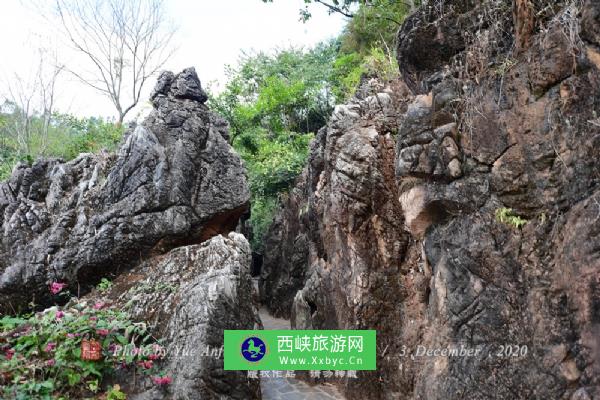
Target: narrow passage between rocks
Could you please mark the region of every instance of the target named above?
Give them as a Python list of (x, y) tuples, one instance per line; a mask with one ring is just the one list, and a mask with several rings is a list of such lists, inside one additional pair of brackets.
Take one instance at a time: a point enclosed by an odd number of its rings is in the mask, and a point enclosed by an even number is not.
[[(345, 396), (341, 395), (335, 386), (326, 383), (312, 386), (296, 378), (265, 378), (261, 379), (262, 400), (344, 400)], [(286, 329), (290, 329), (290, 321), (271, 316), (266, 309), (262, 308), (259, 312), (265, 330)]]

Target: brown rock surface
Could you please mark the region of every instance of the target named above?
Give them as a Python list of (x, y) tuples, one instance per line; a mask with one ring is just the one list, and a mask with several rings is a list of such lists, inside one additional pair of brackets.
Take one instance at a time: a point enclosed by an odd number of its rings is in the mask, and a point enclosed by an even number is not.
[[(426, 7), (409, 17), (399, 32), (398, 55), (403, 78), (415, 94), (410, 94), (402, 82), (373, 88), (371, 97), (360, 96), (348, 105), (337, 107), (327, 129), (317, 137), (306, 172), (307, 184), (309, 254), (305, 263), (307, 277), (292, 306), (292, 323), (301, 328), (369, 328), (378, 330), (378, 372), (359, 373), (359, 384), (347, 381), (344, 393), (352, 399), (600, 399), (600, 169), (597, 164), (600, 157), (600, 70), (597, 62), (598, 2), (556, 2), (540, 10), (541, 2), (531, 2), (537, 17), (529, 39), (521, 38), (521, 52), (512, 52), (515, 37), (511, 4), (505, 1), (475, 2), (445, 2), (445, 11), (434, 15)], [(473, 349), (472, 356), (440, 357), (422, 355), (423, 349), (461, 348)], [(498, 213), (507, 212), (512, 216), (501, 223)], [(528, 222), (520, 228), (517, 217)]]

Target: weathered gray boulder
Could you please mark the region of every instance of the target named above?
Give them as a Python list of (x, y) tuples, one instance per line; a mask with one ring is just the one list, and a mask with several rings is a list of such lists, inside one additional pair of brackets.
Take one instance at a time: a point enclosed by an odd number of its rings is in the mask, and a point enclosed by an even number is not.
[(127, 311), (134, 320), (147, 323), (154, 337), (159, 338), (166, 351), (166, 358), (157, 364), (161, 371), (172, 378), (173, 382), (165, 388), (159, 388), (149, 380), (138, 379), (138, 386), (133, 385), (134, 380), (127, 372), (117, 378), (122, 387), (130, 394), (130, 398), (142, 400), (172, 398), (176, 399), (231, 400), (260, 399), (259, 381), (248, 379), (245, 371), (223, 371), (223, 345), (224, 329), (257, 329), (261, 326), (250, 273), (251, 251), (247, 240), (240, 234), (233, 232), (226, 237), (218, 235), (201, 244), (179, 247), (159, 258), (147, 261), (115, 279), (109, 291), (103, 293), (93, 292), (87, 298), (93, 302), (101, 302)]
[(67, 164), (57, 160), (40, 160), (30, 167), (22, 165), (17, 167), (8, 181), (0, 183), (0, 214), (2, 218), (0, 236), (0, 313), (24, 308), (31, 300), (43, 306), (55, 301), (48, 289), (51, 282), (65, 282), (72, 293), (84, 293), (102, 277), (130, 268), (146, 258), (185, 244), (200, 243), (217, 234), (233, 231), (240, 216), (248, 209), (249, 193), (242, 161), (228, 143), (227, 123), (204, 106), (206, 96), (193, 69), (188, 69), (177, 75), (167, 72), (161, 75), (152, 97), (153, 111), (145, 121), (129, 133), (117, 154), (85, 154)]

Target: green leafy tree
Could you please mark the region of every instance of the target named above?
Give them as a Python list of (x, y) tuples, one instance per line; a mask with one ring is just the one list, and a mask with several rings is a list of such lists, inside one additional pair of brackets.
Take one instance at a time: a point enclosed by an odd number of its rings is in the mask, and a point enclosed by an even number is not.
[[(401, 21), (416, 3), (387, 0), (360, 1), (356, 0), (330, 1), (304, 0), (307, 6), (311, 3), (319, 3), (327, 7), (330, 13), (339, 13), (351, 18), (340, 38), (321, 44), (312, 49), (293, 49), (279, 50), (272, 54), (260, 53), (242, 56), (238, 66), (226, 68), (228, 82), (222, 92), (210, 98), (210, 106), (230, 122), (232, 144), (246, 162), (252, 194), (251, 222), (253, 229), (253, 247), (261, 252), (262, 238), (277, 207), (279, 195), (289, 189), (302, 170), (308, 156), (308, 145), (315, 132), (325, 125), (334, 105), (349, 100), (364, 76), (377, 76), (384, 79), (393, 79), (399, 72), (392, 50), (395, 34)], [(302, 11), (303, 21), (311, 17), (307, 8)]]
[[(305, 22), (313, 16), (309, 10), (308, 5), (313, 4), (318, 4), (324, 6), (330, 14), (338, 14), (351, 19), (360, 14), (355, 11), (358, 8), (368, 7), (374, 10), (380, 9), (385, 12), (391, 8), (402, 7), (411, 11), (421, 4), (421, 0), (303, 0), (306, 6), (300, 10), (300, 19)], [(397, 20), (390, 16), (383, 13), (379, 17), (386, 19), (399, 25), (401, 21)], [(274, 0), (261, 0), (266, 3), (270, 3)]]
[(333, 72), (333, 64), (340, 45), (336, 42), (322, 44), (308, 50), (291, 48), (277, 51), (271, 55), (264, 53), (243, 56), (236, 68), (227, 68), (228, 82), (223, 91), (210, 99), (210, 106), (230, 121), (232, 144), (245, 160), (249, 175), (252, 197), (252, 212), (251, 220), (254, 231), (253, 246), (259, 250), (262, 237), (271, 220), (279, 194), (290, 188), (306, 163), (309, 142), (317, 130), (324, 126), (336, 100), (331, 80)]
[(39, 157), (58, 157), (68, 161), (75, 158), (81, 153), (96, 152), (104, 148), (111, 150), (116, 148), (122, 137), (124, 128), (101, 118), (78, 118), (74, 116), (55, 112), (50, 116), (33, 113), (28, 116), (28, 131), (26, 147), (22, 143), (22, 138), (14, 134), (14, 126), (23, 120), (23, 112), (15, 104), (7, 103), (0, 110), (0, 180), (6, 179), (10, 174), (15, 164), (19, 162), (30, 164)]
[(345, 28), (342, 38), (342, 52), (357, 52), (362, 55), (368, 54), (372, 48), (380, 48), (391, 54), (392, 50), (395, 46), (396, 34), (404, 18), (414, 9), (416, 1), (410, 4), (404, 1), (386, 0), (376, 0), (369, 2), (362, 2)]

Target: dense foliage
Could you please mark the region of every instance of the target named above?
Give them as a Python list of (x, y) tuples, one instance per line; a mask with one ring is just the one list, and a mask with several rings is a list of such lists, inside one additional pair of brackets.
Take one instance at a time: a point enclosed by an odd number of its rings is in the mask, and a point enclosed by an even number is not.
[(232, 144), (245, 160), (249, 175), (252, 194), (252, 215), (251, 220), (254, 231), (253, 244), (258, 247), (277, 203), (277, 195), (291, 186), (305, 164), (308, 153), (308, 145), (315, 131), (323, 126), (335, 103), (334, 89), (330, 83), (337, 51), (335, 43), (327, 43), (306, 51), (296, 49), (280, 50), (271, 55), (263, 53), (243, 56), (238, 67), (227, 69), (229, 81), (224, 91), (210, 99), (211, 107), (228, 119), (231, 127)]
[(373, 48), (377, 48), (385, 50), (389, 54), (391, 54), (396, 38), (396, 33), (400, 26), (402, 21), (408, 12), (421, 1), (415, 0), (411, 5), (408, 1), (388, 0), (374, 0), (367, 2), (362, 2), (348, 23), (342, 36), (342, 51), (347, 52), (357, 52), (363, 55), (370, 53)]
[[(102, 399), (125, 399), (125, 394), (120, 391), (118, 385), (103, 388), (102, 380), (119, 370), (126, 370), (141, 376), (146, 376), (157, 385), (164, 385), (171, 378), (163, 376), (156, 363), (164, 356), (165, 350), (150, 335), (144, 323), (133, 323), (125, 311), (111, 308), (100, 302), (93, 305), (75, 300), (71, 307), (63, 309), (54, 307), (40, 313), (17, 317), (5, 316), (0, 321), (0, 397), (8, 399), (61, 399), (93, 398), (102, 393)], [(82, 355), (82, 344), (83, 340), (94, 340), (102, 346), (102, 359), (95, 361), (86, 360)], [(54, 283), (50, 290), (62, 289), (62, 284)]]
[(0, 112), (0, 180), (6, 179), (10, 174), (14, 165), (18, 162), (25, 162), (31, 164), (37, 157), (58, 157), (68, 160), (75, 158), (81, 153), (90, 152), (96, 152), (103, 148), (110, 150), (114, 149), (121, 140), (123, 133), (123, 127), (100, 118), (79, 118), (66, 114), (54, 113), (49, 119), (39, 115), (25, 115), (16, 105), (6, 103)]
[(325, 125), (334, 105), (345, 102), (352, 96), (362, 79), (367, 76), (376, 76), (385, 80), (392, 79), (397, 75), (398, 68), (392, 51), (396, 29), (410, 8), (403, 2), (378, 0), (373, 2), (346, 1), (330, 3), (353, 15), (341, 36), (334, 40), (320, 44), (311, 49), (300, 49), (294, 48), (276, 51), (271, 54), (261, 53), (244, 55), (236, 67), (227, 67), (228, 81), (224, 89), (209, 100), (211, 108), (225, 117), (230, 122), (233, 147), (242, 155), (248, 169), (252, 194), (251, 224), (253, 228), (252, 244), (255, 250), (261, 251), (262, 238), (278, 205), (278, 196), (290, 188), (306, 163), (309, 142), (316, 132)]

